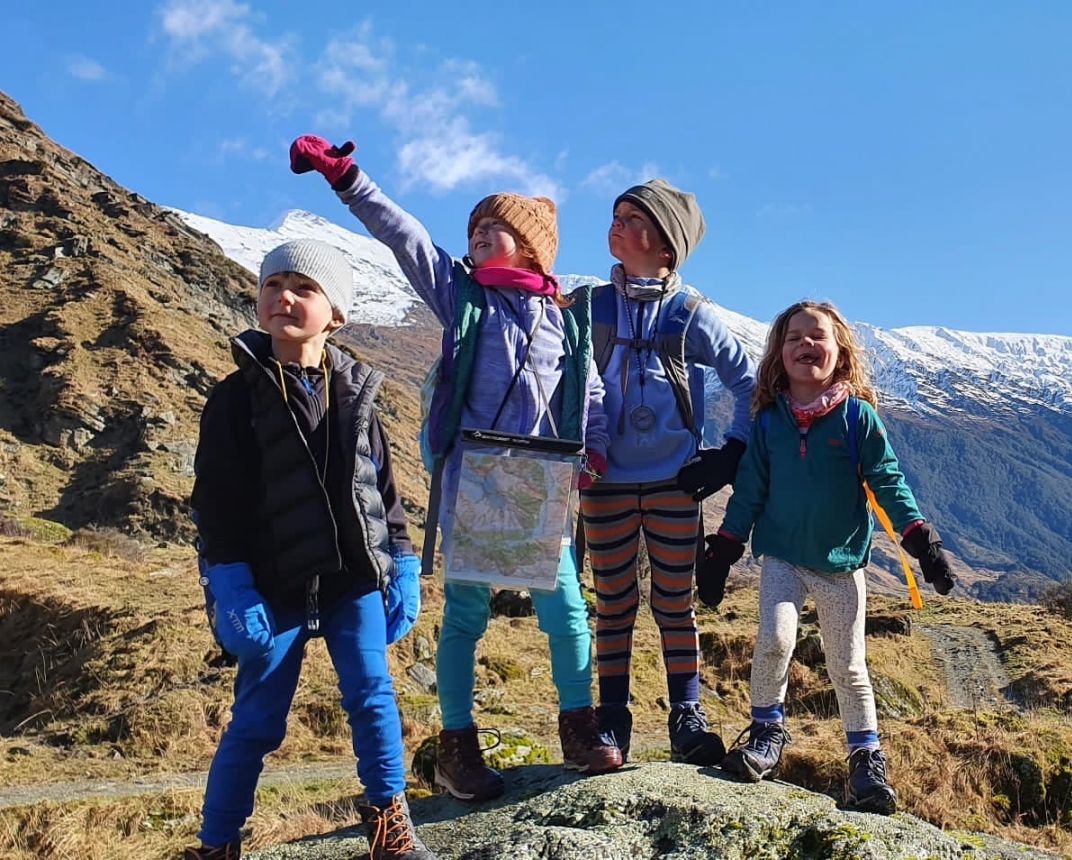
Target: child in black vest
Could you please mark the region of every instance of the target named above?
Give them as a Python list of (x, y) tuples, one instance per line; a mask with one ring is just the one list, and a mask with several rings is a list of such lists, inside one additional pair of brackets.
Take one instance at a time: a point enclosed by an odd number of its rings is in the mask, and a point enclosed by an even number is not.
[(401, 725), (386, 657), (386, 646), (411, 628), (419, 608), (419, 561), (413, 552), (393, 474), (389, 446), (373, 402), (383, 376), (325, 342), (345, 322), (353, 300), (352, 270), (342, 253), (323, 242), (300, 239), (271, 250), (261, 265), (257, 314), (262, 331), (248, 330), (231, 342), (237, 369), (213, 389), (202, 414), (192, 503), (199, 532), (202, 579), (216, 637), (238, 663), (232, 717), (213, 760), (206, 789), (200, 849), (186, 849), (186, 860), (234, 860), (240, 855), (240, 830), (251, 812), (264, 756), (282, 744), (306, 644), (312, 637), (323, 636), (337, 673), (367, 802), (360, 810), (368, 830), (372, 860), (435, 860), (414, 832), (406, 800)]

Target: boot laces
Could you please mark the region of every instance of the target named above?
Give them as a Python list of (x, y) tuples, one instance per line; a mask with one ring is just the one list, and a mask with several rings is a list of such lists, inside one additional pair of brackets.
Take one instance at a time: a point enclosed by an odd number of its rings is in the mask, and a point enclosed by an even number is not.
[(383, 852), (390, 852), (388, 856), (413, 849), (415, 845), (410, 819), (406, 809), (398, 798), (394, 798), (389, 806), (378, 811), (375, 828), (370, 847), (370, 857), (383, 856)]
[[(482, 729), (476, 731), (477, 739), (475, 744), (466, 743), (467, 738), (460, 736), (450, 738), (447, 742), (448, 747), (445, 751), (448, 756), (458, 761), (464, 770), (470, 770), (484, 767), (483, 754), (496, 748), (501, 745), (501, 732), (497, 729)], [(486, 736), (491, 738), (491, 742), (485, 746), (481, 746), (480, 736)]]
[(578, 744), (591, 745), (599, 735), (598, 723), (596, 719), (594, 710), (588, 708), (578, 714), (566, 717), (561, 723), (563, 740), (571, 744)]
[(850, 757), (850, 766), (854, 771), (858, 768), (862, 767), (867, 780), (870, 784), (888, 784), (886, 769), (886, 760), (884, 755), (880, 750), (862, 749), (853, 753)]
[[(783, 723), (771, 722), (762, 722), (752, 724), (742, 732), (735, 741), (731, 748), (744, 747), (756, 751), (765, 756), (770, 754), (774, 745), (778, 744), (783, 746), (791, 742), (792, 738)], [(744, 740), (747, 734), (747, 741)]]
[(674, 715), (678, 730), (691, 734), (707, 732), (708, 726), (706, 717), (698, 703), (688, 703), (677, 708)]

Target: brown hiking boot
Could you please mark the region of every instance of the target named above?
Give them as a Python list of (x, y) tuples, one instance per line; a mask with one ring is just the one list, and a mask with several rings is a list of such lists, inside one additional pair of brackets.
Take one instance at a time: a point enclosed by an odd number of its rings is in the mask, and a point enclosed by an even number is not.
[(417, 835), (413, 826), (407, 801), (404, 794), (400, 793), (392, 798), (390, 804), (382, 808), (369, 805), (358, 806), (365, 827), (370, 849), (370, 860), (436, 860), (435, 856), (423, 843)]
[(218, 847), (212, 847), (203, 845), (198, 848), (188, 848), (184, 851), (183, 860), (240, 860), (241, 852), (240, 842), (234, 841)]
[(501, 796), (506, 788), (499, 772), (487, 766), (484, 761), (478, 738), (478, 731), (475, 725), (462, 730), (444, 730), (440, 732), (434, 775), (435, 784), (441, 786), (457, 799), (481, 801)]
[(601, 737), (598, 719), (594, 708), (590, 706), (559, 713), (559, 732), (565, 768), (587, 774), (600, 774), (616, 770), (623, 765), (622, 751), (615, 745)]

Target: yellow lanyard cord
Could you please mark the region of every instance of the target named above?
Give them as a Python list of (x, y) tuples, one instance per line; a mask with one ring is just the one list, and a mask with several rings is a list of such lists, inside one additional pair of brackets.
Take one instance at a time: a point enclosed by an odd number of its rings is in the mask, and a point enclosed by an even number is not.
[[(324, 383), (325, 417), (329, 410), (330, 387), (328, 383), (328, 378), (326, 356), (326, 351), (322, 352), (321, 367)], [(289, 402), (282, 365), (277, 359), (276, 364), (280, 387), (284, 401), (289, 407)]]
[(911, 604), (914, 608), (918, 610), (923, 608), (922, 598), (908, 559), (898, 540), (889, 516), (879, 504), (873, 492), (865, 481), (864, 488), (869, 502), (876, 514), (881, 524), (897, 550), (905, 576)]

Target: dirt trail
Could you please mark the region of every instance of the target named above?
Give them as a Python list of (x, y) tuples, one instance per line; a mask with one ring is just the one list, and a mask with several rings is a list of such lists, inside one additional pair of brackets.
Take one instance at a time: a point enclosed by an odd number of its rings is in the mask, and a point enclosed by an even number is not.
[[(0, 786), (0, 809), (46, 802), (68, 802), (101, 799), (108, 800), (145, 794), (157, 794), (169, 791), (204, 790), (207, 776), (206, 772), (147, 776), (128, 782), (105, 780), (91, 780), (53, 784)], [(346, 764), (323, 763), (298, 767), (266, 769), (260, 778), (259, 787), (290, 783), (302, 783), (354, 777), (355, 791), (359, 788), (353, 762)]]
[(1010, 683), (993, 642), (981, 629), (947, 624), (919, 625), (914, 628), (931, 641), (935, 655), (943, 667), (948, 693), (947, 707), (963, 710), (997, 710), (1020, 706), (1002, 692)]

